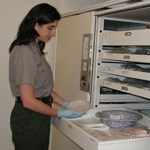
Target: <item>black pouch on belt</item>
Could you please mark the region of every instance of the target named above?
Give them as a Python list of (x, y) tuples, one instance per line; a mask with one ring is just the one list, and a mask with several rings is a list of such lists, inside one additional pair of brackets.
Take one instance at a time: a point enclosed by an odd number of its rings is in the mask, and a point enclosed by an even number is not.
[[(42, 102), (46, 104), (50, 104), (51, 107), (53, 101), (53, 97), (51, 96), (47, 96), (45, 97), (37, 97), (36, 99), (43, 101)], [(20, 96), (17, 96), (16, 98), (16, 102), (22, 103), (22, 101)]]

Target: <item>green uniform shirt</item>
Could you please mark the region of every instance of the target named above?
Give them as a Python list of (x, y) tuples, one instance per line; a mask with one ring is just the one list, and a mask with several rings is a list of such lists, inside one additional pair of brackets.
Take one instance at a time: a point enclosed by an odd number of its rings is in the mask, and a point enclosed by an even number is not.
[(42, 55), (39, 49), (35, 44), (31, 43), (30, 45), (21, 45), (15, 46), (13, 50), (10, 55), (9, 66), (9, 76), (10, 84), (12, 92), (15, 97), (20, 95), (19, 94), (18, 85), (25, 83), (33, 86), (35, 94), (35, 97), (44, 97), (50, 95), (53, 88), (53, 78), (51, 68), (47, 61), (46, 60), (44, 55)]

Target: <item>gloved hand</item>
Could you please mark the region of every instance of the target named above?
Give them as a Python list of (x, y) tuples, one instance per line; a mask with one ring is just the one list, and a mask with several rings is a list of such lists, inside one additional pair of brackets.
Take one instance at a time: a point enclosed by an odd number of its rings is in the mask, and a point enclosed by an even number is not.
[(68, 118), (77, 118), (82, 116), (86, 114), (85, 112), (78, 112), (71, 110), (58, 110), (58, 113), (57, 117), (63, 118), (61, 117)]
[(60, 105), (65, 108), (69, 105), (69, 102), (65, 101)]

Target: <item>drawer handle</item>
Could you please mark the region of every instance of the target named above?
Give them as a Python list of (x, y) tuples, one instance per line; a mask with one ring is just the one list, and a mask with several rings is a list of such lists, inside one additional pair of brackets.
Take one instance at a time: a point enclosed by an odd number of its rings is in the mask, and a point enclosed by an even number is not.
[(132, 34), (132, 32), (125, 32), (125, 36), (131, 36)]
[(71, 130), (73, 128), (71, 124), (68, 124), (68, 126)]
[(125, 91), (128, 91), (128, 87), (122, 86), (121, 89)]
[(129, 55), (125, 55), (124, 54), (123, 59), (128, 59), (129, 61), (130, 57)]

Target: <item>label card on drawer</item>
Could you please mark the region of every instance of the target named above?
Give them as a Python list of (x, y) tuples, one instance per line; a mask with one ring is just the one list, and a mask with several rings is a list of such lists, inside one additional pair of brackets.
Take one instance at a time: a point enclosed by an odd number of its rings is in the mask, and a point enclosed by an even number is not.
[(125, 55), (124, 54), (123, 59), (130, 59), (130, 56), (129, 55)]

